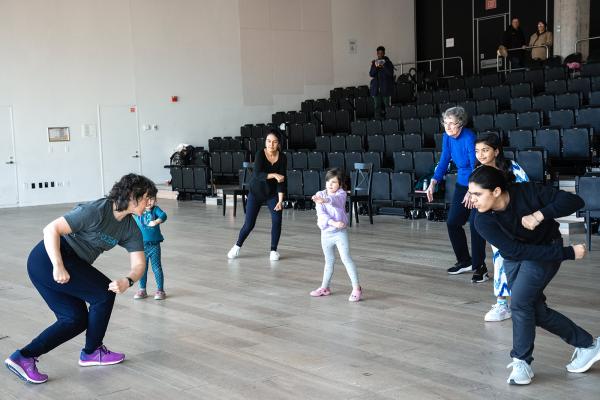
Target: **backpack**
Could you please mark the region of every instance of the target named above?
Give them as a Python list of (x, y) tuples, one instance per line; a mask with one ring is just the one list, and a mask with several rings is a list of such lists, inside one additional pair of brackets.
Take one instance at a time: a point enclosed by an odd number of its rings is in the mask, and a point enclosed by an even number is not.
[(173, 165), (182, 166), (191, 165), (193, 160), (194, 152), (194, 147), (190, 145), (185, 145), (181, 150), (177, 151), (171, 155), (170, 160), (170, 164)]

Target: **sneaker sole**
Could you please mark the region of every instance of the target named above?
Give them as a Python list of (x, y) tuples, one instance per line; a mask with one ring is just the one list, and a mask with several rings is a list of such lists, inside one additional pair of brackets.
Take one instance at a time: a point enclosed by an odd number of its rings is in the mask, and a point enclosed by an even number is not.
[(79, 360), (78, 364), (83, 367), (94, 366), (103, 366), (119, 364), (125, 360), (124, 358), (121, 360), (110, 362), (100, 362), (96, 361), (86, 362)]
[(586, 364), (582, 367), (577, 369), (569, 369), (567, 365), (567, 368), (568, 372), (575, 373), (582, 373), (587, 371), (591, 368), (594, 363), (600, 360), (600, 352)]
[(489, 280), (489, 277), (486, 276), (479, 280), (476, 280), (472, 279), (472, 283), (483, 283)]
[(486, 317), (488, 316), (484, 317), (484, 321), (487, 322), (500, 322), (509, 319), (513, 318), (512, 317), (511, 315), (508, 315), (503, 318), (489, 319)]
[(472, 272), (473, 270), (471, 266), (467, 267), (465, 267), (460, 269), (456, 271), (447, 271), (449, 275), (456, 275), (468, 272)]
[(511, 385), (527, 385), (531, 383), (531, 379), (530, 379), (527, 381), (515, 381), (514, 379), (510, 379), (506, 381)]
[(35, 384), (39, 384), (47, 382), (48, 379), (46, 379), (41, 381), (37, 381), (32, 379), (28, 377), (24, 370), (18, 365), (19, 364), (14, 363), (10, 358), (5, 360), (5, 364), (8, 369), (16, 375), (22, 380), (26, 382)]

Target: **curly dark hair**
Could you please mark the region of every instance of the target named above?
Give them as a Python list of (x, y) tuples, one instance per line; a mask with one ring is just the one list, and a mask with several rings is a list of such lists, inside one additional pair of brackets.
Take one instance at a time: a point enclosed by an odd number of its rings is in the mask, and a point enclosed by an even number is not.
[(157, 189), (154, 183), (149, 179), (144, 176), (131, 173), (123, 176), (119, 181), (115, 183), (107, 197), (108, 199), (112, 200), (116, 207), (116, 211), (123, 211), (127, 209), (129, 205), (129, 201), (134, 198), (137, 203), (145, 194), (150, 198), (155, 198), (157, 194)]

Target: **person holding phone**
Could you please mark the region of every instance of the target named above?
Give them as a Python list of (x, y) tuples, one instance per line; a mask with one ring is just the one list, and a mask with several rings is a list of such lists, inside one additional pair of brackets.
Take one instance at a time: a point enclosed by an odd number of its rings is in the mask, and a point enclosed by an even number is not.
[(377, 48), (377, 58), (372, 60), (369, 74), (371, 78), (370, 87), (370, 95), (374, 98), (375, 116), (382, 118), (385, 116), (385, 108), (391, 106), (391, 99), (394, 89), (394, 68), (393, 64), (385, 54), (385, 49), (382, 45)]

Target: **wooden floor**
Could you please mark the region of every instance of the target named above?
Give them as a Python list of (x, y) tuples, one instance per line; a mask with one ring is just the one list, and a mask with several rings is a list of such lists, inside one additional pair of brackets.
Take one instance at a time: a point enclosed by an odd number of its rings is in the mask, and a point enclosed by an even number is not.
[[(483, 316), (493, 302), (491, 282), (472, 286), (469, 275), (448, 276), (444, 270), (454, 262), (444, 223), (406, 220), (399, 217), (376, 216), (374, 226), (365, 219), (350, 229), (351, 247), (364, 290), (364, 301), (349, 304), (350, 282), (341, 263), (337, 265), (330, 298), (311, 298), (307, 293), (319, 285), (324, 264), (314, 211), (285, 211), (279, 263), (268, 261), (270, 220), (265, 209), (238, 260), (228, 261), (226, 256), (243, 221), (243, 214), (222, 216), (221, 209), (196, 202), (160, 201), (169, 218), (164, 227), (163, 262), (168, 300), (133, 300), (133, 290), (118, 296), (105, 341), (109, 348), (127, 353), (127, 360), (118, 366), (82, 368), (76, 364), (83, 340), (82, 335), (40, 358), (39, 369), (51, 376), (48, 384), (28, 386), (6, 370), (0, 372), (0, 399), (234, 399), (600, 399), (600, 364), (585, 374), (568, 374), (564, 367), (570, 359), (573, 348), (539, 329), (536, 342), (533, 385), (517, 388), (506, 384), (511, 343), (511, 322), (483, 323)], [(43, 225), (68, 210), (70, 205), (1, 210), (0, 251), (0, 353), (5, 357), (30, 340), (55, 319), (26, 276), (25, 263), (29, 251), (40, 238)], [(596, 335), (600, 335), (600, 240), (594, 238), (596, 251), (582, 263), (566, 262), (547, 291), (550, 304)], [(101, 256), (95, 265), (111, 278), (123, 277), (129, 269), (125, 250), (116, 249)], [(153, 277), (149, 277), (149, 290), (155, 289)]]

